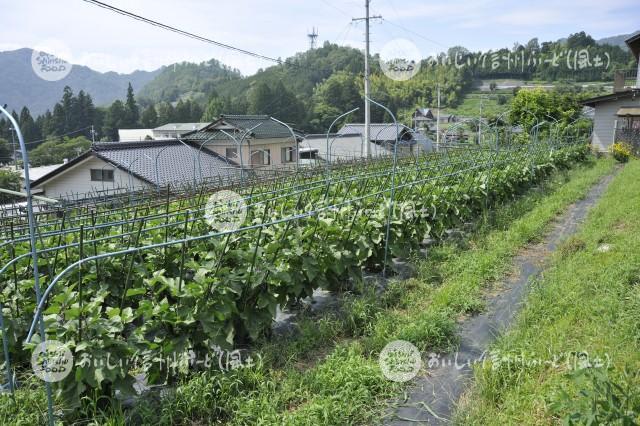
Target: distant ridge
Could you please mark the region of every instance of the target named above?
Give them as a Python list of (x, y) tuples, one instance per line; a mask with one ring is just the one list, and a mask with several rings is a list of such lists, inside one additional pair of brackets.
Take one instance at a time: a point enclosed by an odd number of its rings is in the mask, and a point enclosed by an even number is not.
[(7, 105), (10, 110), (15, 109), (18, 113), (23, 106), (27, 106), (34, 116), (43, 113), (61, 99), (64, 86), (70, 86), (76, 94), (81, 89), (91, 95), (96, 106), (108, 105), (115, 100), (125, 98), (127, 86), (130, 81), (136, 92), (153, 79), (161, 72), (163, 68), (153, 71), (138, 71), (128, 74), (121, 74), (114, 72), (102, 73), (81, 65), (74, 65), (70, 73), (64, 79), (53, 82), (43, 80), (34, 73), (31, 64), (32, 48), (24, 48), (16, 50), (0, 52), (0, 102)]
[(639, 30), (632, 33), (608, 37), (597, 40), (597, 44), (605, 44), (622, 47), (622, 48), (626, 48), (625, 40), (639, 33), (640, 33), (640, 30)]

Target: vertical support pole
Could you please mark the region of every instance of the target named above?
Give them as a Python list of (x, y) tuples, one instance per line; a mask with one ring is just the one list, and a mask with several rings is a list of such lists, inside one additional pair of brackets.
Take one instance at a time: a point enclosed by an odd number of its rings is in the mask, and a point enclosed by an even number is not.
[(389, 201), (389, 205), (387, 217), (386, 230), (385, 247), (383, 267), (383, 277), (386, 277), (386, 271), (388, 256), (388, 251), (390, 232), (390, 226), (391, 216), (393, 212), (395, 192), (395, 183), (397, 160), (397, 154), (399, 127), (397, 120), (393, 113), (385, 106), (375, 101), (367, 99), (372, 103), (384, 109), (391, 117), (396, 127), (393, 157), (393, 163), (391, 181), (391, 187)]
[[(79, 320), (78, 333), (79, 341), (82, 341), (83, 327), (82, 329), (83, 313), (83, 294), (82, 271), (82, 263), (78, 267), (78, 286), (79, 308), (80, 309)], [(79, 259), (82, 260), (84, 256), (84, 227), (81, 223), (79, 233)]]
[[(178, 292), (181, 292), (183, 280), (184, 268), (185, 259), (187, 246), (187, 242), (183, 242), (181, 246), (181, 258), (178, 287)], [(183, 235), (183, 239), (187, 240), (188, 230), (188, 223), (190, 214), (190, 210), (187, 210), (185, 214), (184, 226)]]
[(369, 6), (370, 0), (365, 0), (365, 7), (366, 11), (365, 18), (365, 41), (364, 86), (365, 108), (365, 127), (364, 131), (365, 135), (365, 151), (367, 159), (371, 156), (369, 143), (370, 141), (370, 125), (371, 121), (370, 106), (370, 68), (369, 64), (370, 48), (370, 13)]
[(440, 107), (441, 109), (440, 85), (438, 85), (437, 88), (437, 108), (436, 129), (436, 152), (439, 152), (440, 140)]
[(14, 386), (11, 371), (10, 357), (8, 344), (7, 331), (4, 324), (4, 315), (3, 311), (4, 305), (0, 300), (0, 327), (2, 331), (2, 340), (4, 356), (5, 364), (5, 369), (7, 384), (11, 393), (14, 394)]

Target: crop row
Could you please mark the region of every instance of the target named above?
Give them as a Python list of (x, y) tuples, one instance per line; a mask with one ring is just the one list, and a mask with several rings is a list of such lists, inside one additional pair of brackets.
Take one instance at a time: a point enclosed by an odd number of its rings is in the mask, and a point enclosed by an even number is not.
[[(439, 238), (444, 232), (476, 217), (489, 206), (513, 196), (542, 179), (553, 170), (585, 159), (588, 151), (584, 144), (558, 145), (544, 144), (500, 150), (467, 149), (405, 160), (394, 166), (390, 160), (381, 160), (359, 170), (334, 170), (329, 180), (323, 173), (250, 188), (242, 192), (247, 204), (246, 219), (238, 231), (220, 233), (211, 228), (204, 215), (205, 193), (137, 210), (135, 220), (113, 222), (105, 215), (100, 227), (91, 223), (69, 232), (41, 236), (40, 279), (45, 288), (58, 276), (45, 305), (44, 319), (48, 337), (67, 343), (77, 360), (102, 360), (74, 367), (74, 373), (59, 384), (59, 390), (72, 402), (92, 388), (110, 394), (116, 389), (124, 393), (131, 393), (135, 375), (143, 374), (152, 384), (168, 380), (169, 366), (156, 361), (189, 351), (208, 353), (214, 345), (228, 348), (255, 338), (269, 330), (278, 306), (286, 306), (310, 295), (317, 287), (333, 290), (361, 284), (364, 271), (377, 272), (389, 266), (393, 257), (405, 257), (428, 236)], [(36, 307), (26, 242), (14, 241), (4, 260), (24, 256), (0, 274), (5, 320), (13, 360), (20, 366), (27, 363), (29, 345), (23, 344)], [(125, 361), (136, 357), (141, 363), (134, 366)]]

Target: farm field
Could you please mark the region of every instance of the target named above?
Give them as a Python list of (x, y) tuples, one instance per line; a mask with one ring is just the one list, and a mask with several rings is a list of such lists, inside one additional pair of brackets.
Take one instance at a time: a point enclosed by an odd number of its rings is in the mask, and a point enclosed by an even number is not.
[(640, 66), (639, 2), (625, 1), (575, 5), (567, 3), (483, 2), (453, 4), (413, 1), (230, 2), (74, 0), (71, 10), (53, 2), (7, 2), (4, 9), (0, 100), (0, 425), (37, 426), (340, 426), (487, 425), (640, 426)]
[[(203, 210), (206, 194), (114, 210), (107, 208), (88, 214), (80, 209), (68, 217), (42, 217), (39, 239), (44, 248), (39, 265), (46, 303), (42, 302), (47, 337), (69, 342), (77, 359), (111, 361), (107, 364), (92, 362), (75, 368), (75, 373), (56, 385), (58, 415), (75, 416), (84, 411), (68, 404), (78, 400), (85, 410), (94, 410), (106, 398), (131, 394), (136, 378), (174, 388), (181, 384), (199, 394), (198, 388), (213, 380), (214, 388), (201, 394), (208, 415), (198, 409), (200, 402), (178, 408), (170, 404), (184, 404), (180, 399), (162, 402), (171, 408), (163, 422), (186, 411), (185, 423), (192, 415), (244, 423), (262, 415), (280, 419), (282, 406), (291, 407), (293, 418), (322, 418), (321, 413), (343, 416), (333, 420), (366, 419), (367, 398), (360, 405), (336, 406), (333, 398), (351, 379), (350, 373), (341, 377), (333, 373), (336, 367), (358, 372), (354, 391), (370, 393), (372, 398), (390, 397), (397, 387), (384, 379), (364, 353), (379, 350), (386, 337), (394, 336), (414, 340), (421, 349), (447, 347), (455, 341), (451, 313), (472, 311), (479, 306), (468, 288), (454, 300), (444, 295), (442, 308), (423, 316), (379, 324), (380, 330), (361, 330), (372, 326), (370, 315), (382, 307), (370, 302), (379, 298), (363, 280), (364, 271), (375, 275), (392, 267), (391, 259), (413, 257), (425, 235), (439, 240), (449, 230), (489, 214), (488, 206), (500, 205), (560, 169), (565, 169), (588, 158), (585, 144), (551, 145), (542, 142), (534, 148), (505, 147), (499, 150), (467, 147), (425, 157), (401, 159), (395, 168), (389, 159), (335, 168), (328, 179), (324, 171), (247, 188), (243, 193), (248, 208), (243, 227), (233, 232), (211, 230)], [(373, 332), (360, 346), (335, 348), (336, 352), (309, 372), (280, 381), (277, 373), (263, 367), (267, 365), (287, 365), (290, 354), (273, 350), (269, 330), (278, 306), (294, 306), (318, 287), (344, 294), (353, 310), (350, 326), (356, 336)], [(18, 371), (24, 371), (30, 345), (20, 346), (30, 330), (37, 340), (38, 332), (32, 317), (35, 303), (23, 227), (16, 223), (3, 263), (15, 258), (19, 259), (3, 269), (5, 321), (11, 358)], [(265, 342), (264, 366), (236, 373), (248, 376), (238, 380), (236, 375), (219, 374), (199, 376), (182, 362), (162, 363), (156, 360), (191, 351), (197, 354), (216, 348), (249, 348), (257, 342)], [(235, 394), (222, 389), (247, 385), (265, 403), (281, 397), (276, 412), (231, 407), (211, 395)], [(332, 341), (332, 320), (307, 331), (317, 334), (317, 339), (301, 338), (279, 348), (304, 353)], [(310, 396), (262, 395), (258, 390), (276, 383), (298, 390), (307, 389)], [(411, 297), (411, 283), (407, 289), (389, 290), (389, 306), (397, 306), (392, 297)], [(392, 209), (387, 201), (392, 178), (396, 182)], [(328, 375), (336, 381), (323, 387), (313, 381)], [(308, 401), (315, 394), (327, 396), (328, 400)], [(106, 410), (118, 410), (120, 405), (106, 404)], [(392, 212), (387, 235), (386, 213)], [(138, 364), (119, 362), (137, 357)], [(143, 417), (158, 414), (153, 407)], [(21, 382), (30, 383), (29, 377), (20, 375)], [(7, 414), (19, 407), (5, 406)]]
[[(496, 116), (508, 110), (510, 101), (514, 98), (511, 90), (501, 90), (494, 93), (482, 92), (473, 92), (466, 94), (461, 104), (454, 108), (446, 108), (446, 113), (462, 117), (478, 117), (480, 114), (480, 104), (482, 100), (482, 115), (484, 118), (492, 116)], [(499, 95), (504, 98), (504, 103), (500, 104), (498, 100)]]

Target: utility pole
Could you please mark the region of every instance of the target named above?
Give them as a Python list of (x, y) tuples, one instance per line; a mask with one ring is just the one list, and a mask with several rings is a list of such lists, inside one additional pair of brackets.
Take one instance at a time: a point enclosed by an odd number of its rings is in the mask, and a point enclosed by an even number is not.
[(15, 136), (14, 129), (15, 128), (11, 127), (8, 129), (11, 131), (12, 137), (12, 148), (13, 152), (14, 164), (15, 170), (18, 170), (18, 163), (16, 149), (15, 140)]
[(370, 10), (369, 8), (370, 0), (365, 0), (365, 18), (355, 18), (351, 20), (354, 22), (365, 21), (365, 43), (364, 84), (365, 106), (365, 133), (364, 137), (365, 141), (365, 153), (366, 157), (371, 157), (370, 146), (370, 126), (371, 122), (370, 111), (370, 83), (369, 79), (370, 69), (369, 65), (370, 49), (370, 19), (381, 19), (383, 16), (377, 15), (370, 18)]

